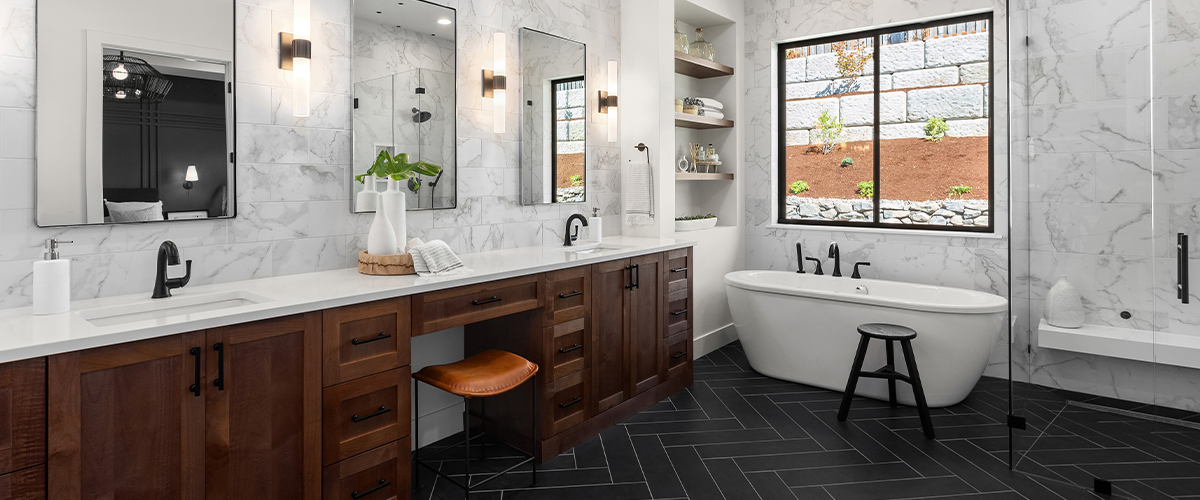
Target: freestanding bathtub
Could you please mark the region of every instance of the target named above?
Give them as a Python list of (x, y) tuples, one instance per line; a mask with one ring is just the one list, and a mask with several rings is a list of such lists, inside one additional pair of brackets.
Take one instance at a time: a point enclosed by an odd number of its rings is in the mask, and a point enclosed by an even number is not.
[[(919, 334), (912, 343), (929, 407), (943, 407), (960, 403), (978, 382), (988, 362), (990, 351), (1000, 337), (1008, 307), (1007, 299), (987, 293), (955, 288), (866, 279), (856, 279), (777, 271), (736, 271), (725, 276), (731, 312), (743, 348), (752, 367), (766, 376), (843, 392), (860, 338), (856, 326), (870, 322), (894, 323), (915, 329)], [(886, 401), (888, 395), (886, 380), (861, 378), (855, 394)], [(872, 339), (863, 370), (873, 370), (885, 365), (884, 341)], [(897, 398), (902, 404), (915, 405), (909, 385), (897, 383)], [(907, 374), (900, 348), (896, 347), (896, 369)]]

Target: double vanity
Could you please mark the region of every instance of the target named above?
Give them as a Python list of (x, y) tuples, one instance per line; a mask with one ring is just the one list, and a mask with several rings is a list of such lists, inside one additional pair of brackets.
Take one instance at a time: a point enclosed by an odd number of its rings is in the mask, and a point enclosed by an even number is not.
[[(343, 270), (179, 289), (168, 299), (150, 300), (150, 294), (74, 302), (72, 313), (34, 317), (28, 308), (0, 312), (0, 435), (8, 436), (0, 450), (0, 498), (222, 498), (287, 499), (346, 498), (376, 488), (380, 498), (408, 498), (410, 479), (411, 338), (463, 325), (465, 357), (491, 348), (513, 352), (539, 365), (535, 395), (523, 390), (488, 399), (485, 422), (475, 418), (471, 426), (516, 447), (529, 450), (531, 420), (536, 420), (536, 458), (546, 461), (692, 383), (692, 243), (617, 236), (594, 248), (531, 247), (461, 256), (471, 273), (445, 278), (374, 277)], [(536, 397), (536, 415), (529, 415), (529, 397)]]

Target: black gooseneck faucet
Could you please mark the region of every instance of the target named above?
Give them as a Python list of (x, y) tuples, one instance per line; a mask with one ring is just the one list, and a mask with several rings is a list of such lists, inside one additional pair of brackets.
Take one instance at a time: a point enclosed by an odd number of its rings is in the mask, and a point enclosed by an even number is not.
[(564, 246), (572, 246), (574, 241), (578, 239), (578, 228), (577, 226), (573, 235), (571, 231), (572, 227), (572, 222), (576, 220), (580, 221), (584, 227), (588, 226), (588, 219), (581, 214), (575, 213), (570, 216), (567, 220), (564, 232)]
[(186, 275), (180, 278), (167, 278), (167, 267), (180, 264), (179, 252), (177, 246), (169, 240), (160, 245), (157, 258), (157, 273), (152, 298), (157, 299), (171, 297), (170, 289), (186, 287), (190, 279), (192, 260), (186, 260)]
[(831, 242), (829, 249), (828, 258), (833, 259), (834, 263), (834, 267), (832, 275), (834, 277), (841, 277), (842, 275), (840, 269), (840, 250), (836, 242)]

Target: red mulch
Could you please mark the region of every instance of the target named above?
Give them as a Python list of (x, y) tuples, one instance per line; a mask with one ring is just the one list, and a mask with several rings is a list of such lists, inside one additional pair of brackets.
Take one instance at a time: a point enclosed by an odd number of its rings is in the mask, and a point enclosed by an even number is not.
[[(939, 142), (928, 141), (922, 138), (881, 140), (881, 176), (878, 187), (882, 200), (925, 201), (946, 199), (951, 186), (962, 185), (972, 186), (972, 192), (955, 198), (982, 200), (988, 199), (988, 137), (953, 138), (948, 137)], [(787, 189), (793, 181), (804, 180), (809, 184), (809, 190), (797, 196), (811, 198), (858, 199), (857, 186), (859, 182), (873, 180), (873, 145), (871, 141), (848, 142), (827, 155), (822, 155), (815, 146), (788, 146), (787, 151)], [(843, 168), (839, 165), (846, 156), (855, 161), (852, 166)]]
[(557, 166), (557, 183), (556, 187), (560, 188), (571, 187), (572, 185), (570, 181), (571, 176), (576, 175), (583, 176), (585, 169), (585, 157), (584, 153), (574, 153), (572, 154), (559, 154)]

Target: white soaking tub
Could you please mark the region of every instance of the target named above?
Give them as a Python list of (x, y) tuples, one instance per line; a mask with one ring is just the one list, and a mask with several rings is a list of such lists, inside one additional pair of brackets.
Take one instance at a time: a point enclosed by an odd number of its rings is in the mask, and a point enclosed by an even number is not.
[[(856, 326), (866, 323), (890, 323), (911, 327), (919, 333), (912, 343), (929, 407), (943, 407), (960, 403), (978, 382), (988, 362), (990, 351), (1001, 335), (1008, 308), (1008, 300), (989, 293), (955, 288), (866, 279), (856, 279), (777, 271), (736, 271), (725, 276), (731, 312), (742, 346), (753, 369), (766, 376), (843, 392), (860, 338)], [(855, 394), (885, 401), (888, 395), (886, 380), (861, 378)], [(884, 341), (872, 339), (863, 370), (874, 370), (885, 365)], [(897, 383), (899, 403), (915, 405), (909, 384)], [(901, 350), (896, 345), (896, 370), (907, 373)]]

